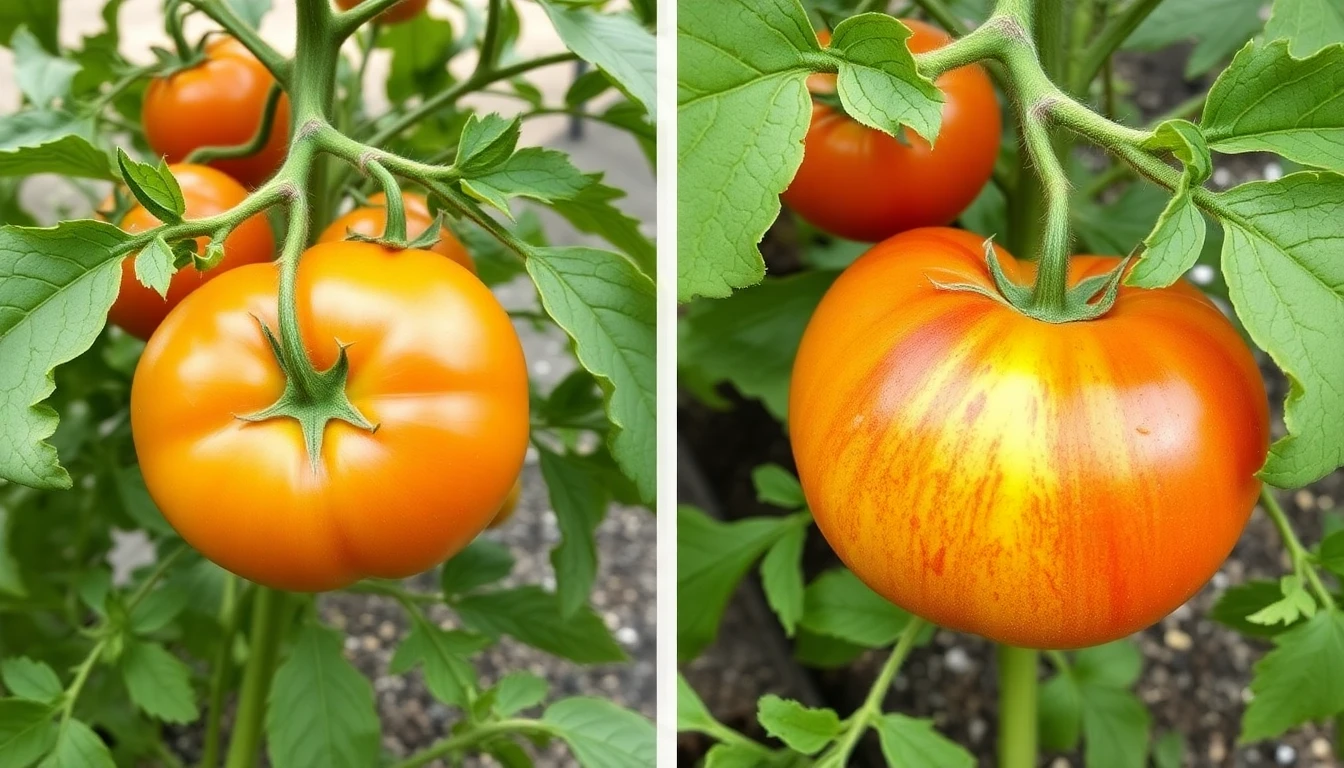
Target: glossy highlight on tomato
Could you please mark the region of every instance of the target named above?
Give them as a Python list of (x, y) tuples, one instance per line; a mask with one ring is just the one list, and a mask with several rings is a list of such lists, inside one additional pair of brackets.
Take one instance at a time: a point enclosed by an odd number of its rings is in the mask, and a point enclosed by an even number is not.
[[(939, 625), (1027, 648), (1061, 649), (1100, 645), (1147, 627), (1185, 602), (1211, 577), (1232, 549), (1256, 502), (1269, 441), (1267, 397), (1258, 368), (1247, 346), (1221, 311), (1186, 282), (1159, 291), (1122, 287), (1113, 309), (1097, 320), (1060, 324), (1038, 321), (984, 295), (936, 287), (963, 282), (992, 289), (980, 237), (957, 230), (931, 227), (904, 233), (875, 246), (839, 276), (808, 323), (793, 370), (788, 425), (801, 481), (818, 526), (841, 559), (869, 586), (896, 605)], [(1082, 256), (1071, 259), (1070, 283), (1113, 269), (1118, 259)], [(1007, 274), (1021, 284), (1034, 280), (1034, 266), (997, 251)]]
[(134, 376), (131, 403), (134, 444), (149, 493), (172, 526), (206, 557), (238, 575), (279, 590), (319, 591), (339, 588), (365, 577), (402, 578), (429, 569), (462, 549), (493, 520), (521, 471), (529, 434), (528, 382), (522, 347), (507, 314), (480, 279), (440, 255), (418, 250), (391, 251), (372, 244), (347, 242), (313, 246), (300, 259), (296, 309), (305, 346), (320, 371), (336, 363), (339, 343), (348, 346), (350, 403), (378, 427), (372, 433), (340, 421), (329, 422), (316, 469), (310, 461), (298, 423), (287, 417), (254, 422), (238, 418), (267, 408), (281, 395), (286, 381), (257, 320), (277, 329), (278, 269), (273, 265), (241, 266), (202, 287), (172, 312), (148, 344)]
[[(369, 197), (369, 205), (359, 207), (335, 220), (320, 236), (318, 242), (326, 243), (344, 241), (351, 232), (367, 237), (379, 237), (384, 236), (387, 222), (386, 195), (381, 192)], [(411, 193), (403, 193), (408, 239), (415, 240), (424, 234), (434, 222), (425, 197)], [(450, 230), (445, 227), (440, 229), (440, 239), (430, 250), (451, 259), (474, 273), (476, 269), (474, 261), (465, 247)]]
[[(814, 226), (851, 240), (874, 242), (913, 228), (949, 224), (972, 202), (991, 176), (1000, 145), (1001, 117), (992, 83), (982, 67), (971, 64), (942, 74), (934, 83), (945, 96), (941, 127), (934, 146), (910, 130), (902, 131), (905, 142), (864, 125), (820, 102), (814, 102), (812, 120), (806, 137), (803, 162), (782, 199), (792, 209)], [(918, 20), (901, 20), (913, 32), (907, 43), (913, 54), (938, 49), (952, 40), (941, 30)], [(835, 75), (814, 75), (807, 80), (813, 94), (835, 93)], [(820, 34), (823, 44), (830, 38), (824, 33)]]
[[(166, 298), (140, 283), (135, 274), (135, 255), (124, 259), (119, 294), (109, 313), (109, 320), (133, 335), (147, 340), (170, 311), (201, 285), (240, 265), (271, 261), (276, 254), (272, 231), (264, 215), (258, 214), (246, 220), (233, 230), (225, 240), (223, 260), (212, 269), (202, 272), (189, 264), (173, 275)], [(234, 207), (246, 198), (247, 192), (239, 183), (220, 171), (200, 165), (181, 164), (168, 167), (184, 193), (186, 219), (197, 219), (217, 215)], [(162, 223), (139, 204), (126, 213), (119, 225), (125, 231), (135, 233), (152, 229)], [(197, 252), (203, 254), (210, 237), (197, 238)]]
[[(146, 92), (142, 112), (146, 138), (152, 149), (172, 163), (183, 162), (196, 148), (245, 145), (255, 137), (260, 127), (269, 93), (275, 81), (270, 72), (235, 38), (220, 36), (206, 45), (204, 61), (186, 70), (152, 80)], [(248, 187), (258, 186), (274, 174), (285, 158), (291, 117), (288, 96), (282, 94), (267, 143), (259, 152), (247, 157), (214, 160), (207, 164), (228, 174)]]
[[(410, 21), (426, 9), (429, 0), (401, 0), (376, 18), (379, 23), (394, 24)], [(360, 4), (361, 0), (337, 0), (337, 5), (343, 10), (349, 10)]]

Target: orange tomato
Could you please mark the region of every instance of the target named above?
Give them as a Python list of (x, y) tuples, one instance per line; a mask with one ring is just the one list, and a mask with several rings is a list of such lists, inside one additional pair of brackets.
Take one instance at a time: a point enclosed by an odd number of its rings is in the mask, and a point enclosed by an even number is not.
[[(224, 243), (224, 258), (213, 268), (203, 273), (189, 265), (175, 273), (165, 298), (141, 284), (134, 274), (134, 254), (123, 261), (120, 293), (109, 314), (109, 320), (140, 339), (148, 339), (171, 309), (203, 284), (240, 265), (270, 261), (276, 256), (272, 231), (264, 215), (259, 214), (248, 219), (232, 231)], [(197, 219), (220, 214), (234, 207), (246, 198), (247, 190), (222, 172), (204, 166), (183, 164), (169, 167), (180, 186), (186, 203), (186, 218)], [(142, 206), (136, 205), (120, 220), (122, 230), (133, 233), (151, 229), (162, 224)], [(197, 251), (202, 254), (210, 238), (197, 238)]]
[[(269, 92), (275, 81), (270, 72), (238, 41), (230, 37), (217, 37), (206, 46), (204, 62), (172, 75), (153, 79), (146, 90), (142, 113), (146, 137), (151, 148), (172, 163), (182, 162), (196, 149), (209, 146), (233, 146), (247, 144), (259, 130)], [(274, 174), (284, 160), (289, 136), (290, 108), (288, 97), (282, 93), (268, 143), (257, 153), (247, 157), (211, 161), (208, 165), (223, 171), (249, 187), (256, 187)]]
[[(402, 0), (377, 17), (378, 22), (386, 24), (394, 24), (409, 21), (426, 9), (429, 0)], [(337, 0), (337, 5), (343, 10), (349, 10), (360, 4), (361, 0)]]
[[(368, 198), (370, 205), (357, 208), (334, 221), (320, 236), (318, 242), (325, 243), (344, 241), (350, 232), (369, 237), (380, 237), (384, 235), (387, 223), (386, 194), (380, 192)], [(403, 193), (408, 237), (413, 241), (425, 233), (434, 222), (425, 197), (410, 193)], [(476, 272), (474, 261), (464, 246), (448, 228), (441, 228), (439, 241), (431, 250), (449, 258), (471, 271)]]
[(515, 480), (514, 484), (504, 502), (487, 528), (493, 529), (501, 527), (509, 521), (515, 512), (521, 496), (522, 487), (521, 484), (521, 476)]
[[(938, 288), (932, 281), (992, 286), (979, 237), (958, 230), (931, 228), (906, 232), (874, 247), (840, 275), (808, 323), (792, 374), (788, 425), (800, 479), (817, 524), (838, 555), (867, 585), (892, 602), (937, 624), (1019, 647), (1061, 649), (1103, 644), (1149, 626), (1190, 598), (1215, 572), (1235, 544), (1256, 502), (1269, 441), (1267, 396), (1253, 355), (1224, 315), (1196, 289), (1184, 282), (1159, 291), (1122, 287), (1113, 309), (1097, 320), (1060, 324), (1041, 323), (980, 294)], [(1084, 256), (1072, 258), (1070, 284), (1114, 268), (1118, 259)], [(1006, 273), (1020, 283), (1032, 281), (1035, 268), (998, 251)]]
[(147, 345), (132, 382), (131, 411), (135, 447), (150, 495), (182, 537), (212, 561), (246, 578), (277, 589), (311, 591), (337, 589), (364, 577), (403, 578), (430, 568), (461, 550), (494, 519), (521, 470), (529, 434), (528, 382), (522, 347), (507, 314), (480, 280), (437, 254), (416, 250), (392, 252), (372, 244), (347, 242), (314, 246), (301, 257), (297, 286), (297, 308), (305, 346), (320, 371), (336, 363), (339, 342), (348, 345), (350, 403), (378, 427), (373, 433), (339, 421), (329, 422), (316, 469), (311, 465), (298, 422), (286, 417), (251, 423), (237, 418), (268, 407), (281, 395), (286, 381), (257, 320), (276, 330), (278, 271), (272, 264), (240, 267), (203, 286), (173, 311)]
[[(991, 81), (980, 65), (968, 65), (943, 74), (934, 82), (945, 97), (941, 127), (934, 147), (912, 131), (903, 131), (906, 143), (862, 124), (822, 103), (814, 103), (801, 167), (781, 199), (802, 217), (819, 228), (848, 239), (874, 242), (916, 227), (950, 224), (974, 199), (991, 176), (1000, 145), (1001, 127), (999, 107)], [(913, 31), (906, 44), (914, 54), (945, 46), (952, 38), (926, 23), (906, 19), (901, 22)], [(812, 93), (835, 92), (835, 75), (813, 75), (807, 83)], [(819, 36), (825, 45), (829, 37), (824, 32)]]

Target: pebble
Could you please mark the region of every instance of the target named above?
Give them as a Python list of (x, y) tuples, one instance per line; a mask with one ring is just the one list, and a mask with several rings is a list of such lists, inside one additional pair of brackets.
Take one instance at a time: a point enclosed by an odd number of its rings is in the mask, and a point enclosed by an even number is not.
[(1281, 744), (1276, 747), (1274, 755), (1276, 763), (1285, 766), (1293, 765), (1296, 761), (1297, 755), (1296, 751), (1292, 746), (1285, 744)]
[(1268, 162), (1264, 169), (1264, 177), (1266, 180), (1273, 181), (1282, 178), (1283, 174), (1283, 168), (1279, 163), (1273, 162)]
[(1211, 738), (1208, 750), (1208, 756), (1210, 760), (1216, 763), (1220, 763), (1227, 758), (1227, 747), (1222, 733), (1214, 733)]
[(958, 646), (949, 649), (944, 656), (944, 665), (951, 672), (959, 675), (968, 673), (974, 670), (975, 666), (974, 662), (966, 650)]
[(378, 633), (379, 637), (385, 640), (393, 640), (398, 635), (398, 629), (391, 621), (385, 621), (379, 626)]
[(978, 717), (971, 720), (968, 724), (968, 736), (972, 742), (977, 743), (981, 741), (986, 735), (988, 731), (988, 723), (984, 720)]
[(633, 627), (621, 627), (615, 631), (614, 635), (617, 641), (623, 645), (630, 646), (638, 644), (639, 638), (638, 632)]
[(1068, 759), (1061, 757), (1057, 757), (1050, 763), (1050, 768), (1071, 768), (1071, 764)]
[(1311, 492), (1305, 489), (1297, 491), (1294, 496), (1294, 501), (1301, 510), (1307, 511), (1315, 508), (1315, 498)]
[(1188, 651), (1193, 645), (1193, 640), (1190, 635), (1179, 629), (1172, 628), (1167, 630), (1164, 636), (1164, 641), (1167, 646), (1178, 651)]
[(1328, 740), (1321, 737), (1314, 738), (1309, 746), (1313, 757), (1323, 760), (1331, 758), (1331, 746)]
[(1334, 508), (1336, 503), (1335, 499), (1332, 496), (1322, 496), (1318, 497), (1317, 502), (1318, 506), (1323, 510), (1330, 510)]

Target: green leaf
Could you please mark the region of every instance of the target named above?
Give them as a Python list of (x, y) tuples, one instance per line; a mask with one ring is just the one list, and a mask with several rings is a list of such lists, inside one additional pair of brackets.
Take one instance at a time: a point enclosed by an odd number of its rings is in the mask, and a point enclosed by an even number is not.
[(656, 477), (655, 367), (656, 349), (654, 326), (656, 313), (654, 283), (628, 260), (609, 252), (584, 247), (533, 248), (526, 264), (548, 314), (574, 339), (579, 364), (607, 383), (607, 415), (614, 427), (607, 440), (613, 457), (638, 488), (642, 498), (650, 503), (654, 496)]
[(122, 150), (118, 149), (118, 165), (128, 189), (150, 214), (164, 223), (173, 224), (179, 223), (185, 213), (185, 200), (179, 183), (169, 170), (165, 160), (161, 159), (157, 165), (135, 161)]
[(720, 743), (713, 746), (707, 753), (703, 768), (772, 768), (776, 766), (788, 766), (788, 762), (779, 759), (763, 747), (750, 744), (730, 744)]
[(464, 625), (493, 636), (509, 635), (521, 642), (552, 654), (583, 664), (625, 661), (627, 657), (611, 636), (604, 622), (591, 608), (586, 606), (570, 617), (561, 616), (558, 597), (534, 585), (512, 589), (473, 594), (461, 599), (456, 606)]
[(1282, 625), (1265, 625), (1250, 622), (1247, 617), (1280, 600), (1282, 595), (1279, 584), (1267, 581), (1254, 581), (1231, 587), (1224, 592), (1208, 613), (1211, 618), (1243, 634), (1254, 636), (1269, 637), (1279, 634), (1286, 628)]
[(1304, 722), (1332, 716), (1344, 711), (1344, 613), (1333, 609), (1320, 612), (1312, 619), (1277, 636), (1274, 641), (1276, 646), (1255, 665), (1250, 687), (1254, 696), (1244, 712), (1240, 742), (1248, 743), (1276, 736)]
[(515, 671), (504, 676), (495, 686), (496, 696), (494, 709), (499, 716), (507, 718), (541, 703), (547, 696), (550, 684), (544, 679), (527, 671)]
[(758, 720), (768, 733), (784, 742), (789, 748), (806, 755), (813, 755), (830, 743), (842, 732), (843, 726), (838, 716), (833, 710), (808, 708), (795, 701), (782, 698), (768, 693), (760, 699), (758, 705)]
[(1168, 731), (1156, 740), (1153, 749), (1153, 758), (1154, 768), (1181, 768), (1185, 763), (1185, 756), (1186, 748), (1184, 736), (1178, 731)]
[(0, 3), (0, 45), (9, 45), (12, 34), (22, 25), (33, 31), (42, 44), (48, 51), (55, 52), (59, 49), (58, 34), (60, 14), (60, 3), (40, 3), (19, 2), (15, 3)]
[(1284, 407), (1288, 434), (1274, 443), (1260, 477), (1272, 485), (1285, 488), (1303, 487), (1344, 464), (1344, 357), (1337, 353), (1344, 341), (1344, 260), (1338, 257), (1344, 245), (1344, 176), (1326, 173), (1298, 172), (1275, 181), (1246, 183), (1217, 196), (1233, 216), (1222, 220), (1225, 233), (1222, 262), (1233, 305), (1254, 342), (1267, 351), (1292, 382)]
[(557, 735), (568, 743), (575, 758), (585, 768), (627, 768), (631, 766), (652, 766), (655, 762), (655, 732), (653, 724), (641, 715), (622, 708), (607, 700), (585, 697), (574, 697), (556, 702), (546, 709), (541, 721), (557, 731)]
[(697, 732), (711, 735), (718, 729), (718, 724), (703, 702), (682, 674), (677, 672), (677, 721), (676, 728), (678, 732)]
[(27, 597), (28, 592), (20, 572), (20, 566), (10, 547), (10, 511), (0, 506), (0, 595), (6, 594), (20, 598)]
[(772, 278), (721, 301), (699, 301), (691, 304), (679, 322), (677, 355), (680, 367), (693, 369), (709, 383), (728, 381), (745, 396), (759, 399), (772, 414), (781, 421), (786, 418), (789, 383), (793, 364), (804, 329), (824, 294), (836, 277), (836, 273), (811, 271), (782, 278)]
[(1143, 183), (1135, 183), (1129, 185), (1116, 201), (1104, 205), (1081, 196), (1076, 196), (1070, 210), (1076, 234), (1085, 248), (1082, 252), (1100, 255), (1113, 255), (1126, 256), (1153, 231), (1154, 222), (1161, 215), (1168, 201), (1165, 192), (1154, 185)]
[(175, 270), (175, 257), (172, 250), (161, 235), (153, 239), (150, 244), (136, 255), (134, 263), (136, 278), (143, 285), (157, 292), (161, 297), (165, 297)]
[(875, 723), (883, 755), (890, 766), (919, 766), (923, 768), (973, 768), (976, 764), (975, 758), (961, 746), (937, 732), (931, 720), (913, 718), (898, 714), (884, 714)]
[(595, 533), (606, 514), (607, 496), (597, 477), (582, 463), (567, 454), (557, 454), (541, 446), (538, 450), (540, 467), (547, 486), (552, 507), (556, 515), (562, 542), (550, 554), (556, 577), (556, 586), (561, 616), (571, 616), (587, 603), (597, 572), (598, 558)]
[(842, 639), (810, 632), (801, 628), (795, 634), (794, 658), (804, 665), (822, 669), (836, 669), (847, 666), (852, 663), (868, 649), (863, 646), (855, 644)]
[(272, 5), (271, 0), (225, 0), (244, 22), (254, 29), (259, 28), (266, 14), (270, 12)]
[(317, 624), (309, 624), (299, 633), (287, 658), (274, 675), (267, 709), (266, 728), (269, 759), (275, 768), (307, 768), (312, 765), (327, 768), (366, 768), (377, 763), (380, 741), (380, 726), (371, 685), (343, 656), (341, 634)]
[(46, 703), (50, 703), (61, 697), (64, 690), (56, 673), (48, 664), (23, 657), (0, 660), (0, 679), (10, 694), (21, 699)]
[(474, 114), (468, 117), (460, 137), (454, 165), (461, 174), (468, 178), (499, 166), (513, 155), (519, 139), (521, 122), (518, 118), (506, 119), (495, 112), (481, 117)]
[(8, 361), (0, 369), (0, 443), (7, 447), (0, 455), (0, 478), (43, 489), (71, 487), (70, 475), (59, 465), (55, 449), (44, 441), (56, 430), (57, 414), (41, 402), (54, 390), (53, 369), (87, 350), (104, 327), (106, 315), (116, 295), (120, 280), (120, 259), (112, 257), (113, 249), (125, 243), (129, 236), (109, 224), (92, 221), (72, 221), (51, 229), (0, 228), (0, 360)]
[(1185, 68), (1186, 77), (1192, 79), (1210, 70), (1238, 49), (1261, 28), (1260, 11), (1264, 0), (1164, 0), (1126, 40), (1124, 47), (1131, 50), (1157, 50), (1187, 39), (1197, 41)]
[(1274, 0), (1271, 15), (1265, 27), (1264, 38), (1271, 41), (1280, 38), (1288, 38), (1291, 52), (1296, 57), (1306, 57), (1327, 46), (1344, 40), (1344, 7), (1333, 0)]
[(1344, 172), (1344, 100), (1338, 96), (1344, 89), (1344, 44), (1332, 45), (1305, 59), (1294, 58), (1285, 39), (1263, 44), (1248, 43), (1214, 83), (1200, 123), (1212, 149), (1226, 153), (1269, 151), (1303, 164)]
[(118, 498), (129, 517), (139, 525), (152, 533), (171, 535), (175, 533), (149, 495), (140, 469), (138, 464), (133, 464), (115, 472), (114, 482)]
[(695, 657), (715, 638), (722, 614), (737, 585), (755, 561), (792, 528), (798, 525), (799, 517), (757, 518), (728, 523), (717, 522), (692, 506), (678, 506), (677, 525), (677, 613), (678, 659), (685, 661)]
[(1084, 690), (1083, 701), (1084, 761), (1089, 768), (1145, 768), (1149, 737), (1149, 714), (1137, 696), (1128, 690), (1099, 686), (1089, 686)]
[(159, 644), (132, 640), (128, 640), (118, 661), (131, 701), (147, 714), (169, 723), (193, 723), (199, 716), (191, 684), (189, 668)]
[(678, 55), (678, 295), (683, 302), (697, 296), (726, 297), (735, 289), (756, 283), (764, 276), (764, 262), (756, 246), (781, 209), (779, 198), (801, 163), (804, 139), (811, 114), (811, 101), (804, 82), (812, 70), (804, 55), (820, 55), (820, 46), (799, 0), (682, 0), (679, 6)]
[(0, 765), (26, 768), (52, 748), (56, 738), (56, 727), (52, 720), (52, 707), (40, 702), (15, 699), (0, 699)]
[(640, 220), (626, 214), (614, 205), (614, 201), (627, 196), (624, 191), (600, 183), (602, 174), (589, 174), (587, 185), (573, 198), (556, 200), (551, 203), (551, 209), (564, 218), (579, 231), (600, 237), (631, 258), (644, 274), (653, 276), (656, 266), (656, 250), (651, 240), (642, 233)]
[(462, 181), (462, 188), (473, 196), (512, 217), (508, 201), (514, 197), (525, 197), (548, 203), (576, 198), (591, 179), (572, 165), (568, 156), (561, 152), (528, 146), (520, 150), (500, 163), (465, 177)]
[(846, 19), (836, 26), (828, 50), (841, 57), (837, 81), (838, 92), (846, 113), (862, 124), (895, 136), (905, 125), (934, 145), (941, 124), (944, 96), (932, 82), (919, 74), (906, 41), (913, 32), (897, 19), (884, 13), (866, 13)]
[(909, 620), (909, 614), (879, 596), (864, 584), (847, 568), (835, 568), (825, 572), (806, 587), (804, 599), (805, 605), (801, 626), (813, 632), (839, 638), (872, 648), (890, 645), (899, 637)]
[(1202, 251), (1207, 230), (1205, 219), (1193, 201), (1188, 186), (1188, 177), (1183, 176), (1180, 186), (1160, 215), (1153, 230), (1144, 240), (1144, 250), (1142, 256), (1134, 265), (1126, 280), (1127, 284), (1145, 288), (1161, 288), (1173, 284), (1197, 262)]
[(1318, 561), (1320, 565), (1338, 575), (1344, 576), (1344, 531), (1337, 530), (1329, 535), (1321, 542), (1318, 554)]
[(752, 479), (759, 500), (765, 503), (791, 510), (795, 510), (806, 506), (806, 499), (797, 477), (792, 473), (777, 464), (769, 463), (755, 467), (752, 472)]
[(10, 41), (10, 46), (14, 53), (15, 63), (15, 80), (21, 92), (38, 108), (47, 108), (55, 100), (68, 98), (73, 80), (81, 68), (78, 63), (48, 53), (33, 33), (22, 27), (15, 31)]
[(469, 657), (489, 645), (488, 639), (462, 631), (446, 631), (424, 621), (415, 621), (409, 634), (399, 644), (388, 670), (393, 674), (403, 674), (421, 663), (426, 686), (434, 697), (443, 702), (465, 708), (469, 705), (469, 693), (475, 690), (477, 683), (476, 673)]
[(509, 576), (516, 562), (508, 547), (500, 543), (486, 539), (476, 539), (463, 550), (446, 562), (442, 567), (441, 580), (442, 588), (447, 595), (459, 595)]
[(130, 626), (133, 631), (140, 634), (146, 634), (158, 631), (172, 622), (186, 607), (191, 595), (186, 588), (175, 584), (168, 584), (151, 592), (132, 608), (129, 616)]
[(1201, 186), (1212, 175), (1212, 157), (1205, 138), (1197, 125), (1185, 119), (1169, 119), (1160, 124), (1154, 131), (1152, 137), (1144, 143), (1144, 149), (1169, 151), (1182, 163), (1191, 185)]
[(400, 103), (417, 96), (436, 93), (448, 87), (454, 81), (446, 66), (457, 49), (453, 27), (448, 21), (434, 18), (422, 13), (411, 22), (385, 26), (378, 42), (379, 47), (392, 49), (393, 55), (386, 86), (387, 96), (393, 103)]
[(1300, 619), (1314, 616), (1318, 607), (1314, 599), (1306, 590), (1301, 578), (1294, 574), (1283, 576), (1280, 581), (1280, 591), (1283, 598), (1246, 617), (1247, 621), (1254, 624), (1272, 625), (1279, 624), (1287, 625), (1295, 623)]
[(1142, 656), (1136, 646), (1128, 640), (1119, 640), (1099, 646), (1083, 649), (1076, 653), (1071, 673), (1083, 686), (1097, 685), (1122, 689), (1131, 687), (1137, 682), (1142, 670)]
[(106, 743), (86, 724), (78, 720), (71, 719), (61, 727), (53, 751), (39, 764), (38, 768), (115, 768), (115, 763)]
[(804, 611), (804, 587), (801, 558), (808, 528), (799, 526), (791, 529), (770, 548), (761, 564), (761, 580), (768, 603), (779, 619), (789, 637), (794, 635), (797, 625)]
[(541, 3), (565, 46), (606, 74), (628, 96), (642, 105), (656, 121), (656, 53), (654, 36), (635, 19), (625, 14), (603, 13), (546, 0)]
[(1053, 751), (1072, 751), (1076, 749), (1082, 733), (1082, 693), (1077, 682), (1070, 674), (1062, 673), (1054, 676), (1039, 687), (1038, 706), (1039, 712), (1038, 729), (1042, 748)]
[(51, 173), (75, 177), (113, 181), (118, 179), (107, 154), (91, 143), (92, 125), (88, 120), (58, 111), (30, 110), (0, 117), (0, 176), (25, 176), (41, 173)]

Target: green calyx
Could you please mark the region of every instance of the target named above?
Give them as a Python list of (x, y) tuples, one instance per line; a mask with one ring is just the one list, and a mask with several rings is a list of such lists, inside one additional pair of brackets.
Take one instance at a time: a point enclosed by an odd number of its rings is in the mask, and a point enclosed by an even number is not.
[(379, 427), (369, 421), (350, 401), (346, 391), (349, 372), (348, 345), (339, 344), (338, 358), (330, 368), (324, 371), (301, 370), (301, 366), (292, 365), (286, 362), (286, 356), (279, 340), (265, 323), (258, 321), (286, 378), (286, 387), (279, 399), (269, 407), (255, 413), (237, 416), (241, 421), (258, 422), (279, 418), (294, 418), (300, 425), (312, 468), (316, 472), (320, 464), (322, 446), (326, 425), (332, 421), (341, 421), (372, 433)]
[(979, 294), (1010, 307), (1032, 318), (1054, 324), (1092, 320), (1103, 316), (1114, 306), (1124, 274), (1133, 256), (1126, 257), (1113, 269), (1107, 273), (1086, 278), (1064, 291), (1062, 304), (1051, 305), (1040, 300), (1044, 292), (1014, 282), (1005, 273), (990, 240), (984, 243), (986, 263), (995, 286), (994, 290), (972, 283), (946, 283), (933, 281), (939, 289), (966, 291)]

